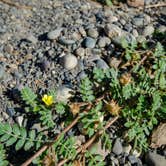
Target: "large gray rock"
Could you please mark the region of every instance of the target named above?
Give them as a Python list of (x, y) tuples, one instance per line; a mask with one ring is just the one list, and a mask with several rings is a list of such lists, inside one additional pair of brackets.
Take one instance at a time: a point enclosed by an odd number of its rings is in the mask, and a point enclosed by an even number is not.
[(166, 161), (165, 157), (162, 156), (158, 154), (151, 152), (149, 152), (146, 156), (145, 160), (147, 165), (152, 166), (166, 166)]

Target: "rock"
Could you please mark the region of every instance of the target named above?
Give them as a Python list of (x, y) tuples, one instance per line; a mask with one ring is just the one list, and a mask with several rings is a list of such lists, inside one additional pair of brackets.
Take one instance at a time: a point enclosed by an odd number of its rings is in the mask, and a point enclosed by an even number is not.
[(157, 148), (163, 146), (161, 145), (166, 145), (166, 123), (161, 123), (157, 128), (157, 129), (153, 131), (151, 138), (151, 145), (149, 145), (153, 148)]
[(84, 28), (82, 26), (79, 28), (79, 32), (84, 38), (86, 36), (86, 32)]
[(90, 37), (86, 37), (83, 42), (83, 43), (86, 48), (94, 48), (96, 44), (96, 40)]
[(110, 57), (112, 58), (109, 58), (109, 66), (112, 67), (116, 68), (117, 69), (121, 62), (122, 61), (114, 57)]
[(135, 28), (134, 30), (133, 28), (132, 33), (134, 37), (138, 37), (139, 35), (137, 30)]
[(23, 116), (18, 116), (14, 119), (16, 119), (16, 121), (19, 125), (21, 127), (23, 123), (23, 118), (24, 120)]
[(26, 39), (27, 41), (32, 43), (35, 44), (38, 42), (38, 39), (34, 36), (32, 34), (28, 34), (26, 37)]
[(129, 154), (132, 148), (130, 144), (129, 145), (123, 146), (123, 152), (127, 154)]
[(143, 35), (139, 35), (136, 39), (137, 39), (138, 43), (142, 43), (146, 41), (146, 39)]
[(166, 32), (166, 26), (162, 25), (160, 25), (157, 30), (158, 30), (158, 32), (162, 33)]
[(155, 29), (154, 28), (152, 25), (147, 25), (149, 26), (146, 26), (143, 32), (143, 35), (146, 36), (151, 36), (153, 34)]
[(119, 138), (118, 137), (115, 141), (114, 146), (113, 144), (112, 152), (117, 155), (120, 155), (123, 151), (122, 143), (121, 143)]
[(111, 40), (107, 37), (101, 37), (98, 41), (98, 43), (97, 43), (100, 48), (103, 48), (111, 43)]
[(143, 7), (144, 5), (144, 0), (127, 0), (127, 4), (132, 7)]
[(129, 157), (128, 155), (128, 158), (131, 164), (134, 164), (138, 162), (136, 157), (134, 155), (130, 155)]
[(50, 69), (50, 62), (48, 60), (44, 59), (41, 64), (41, 69), (44, 71), (46, 71)]
[(104, 70), (109, 69), (109, 67), (106, 62), (102, 59), (98, 59), (96, 62), (96, 67)]
[(135, 16), (132, 20), (132, 23), (136, 26), (143, 26), (144, 24), (144, 17), (140, 15), (137, 15), (139, 16)]
[(6, 46), (5, 44), (4, 51), (10, 54), (12, 54), (13, 50), (13, 46), (9, 44), (7, 44)]
[(104, 30), (107, 36), (111, 39), (118, 36), (121, 36), (122, 32), (122, 31), (117, 25), (113, 24), (106, 24), (106, 27), (105, 25)]
[(79, 48), (75, 51), (75, 53), (76, 55), (82, 57), (83, 58), (85, 54), (85, 49), (81, 47)]
[(77, 58), (73, 55), (71, 54), (67, 54), (69, 55), (64, 55), (61, 59), (61, 63), (64, 68), (68, 70), (69, 70), (73, 69), (77, 66), (78, 62)]
[(122, 45), (122, 40), (126, 40), (129, 44), (130, 43), (134, 40), (136, 40), (136, 39), (132, 34), (125, 31), (123, 31), (123, 34), (121, 36), (115, 37), (112, 39), (112, 42), (117, 45), (121, 45), (120, 46)]
[(150, 152), (146, 155), (145, 160), (146, 164), (150, 166), (166, 166), (166, 161), (165, 157), (155, 153), (151, 152)]
[(138, 158), (141, 154), (141, 151), (139, 151), (135, 149), (132, 153), (132, 155), (133, 155)]
[(108, 154), (109, 154), (109, 150), (104, 149), (102, 146), (101, 138), (100, 140), (92, 144), (88, 150), (89, 151), (93, 154), (100, 155), (101, 155), (103, 159), (103, 161)]
[(59, 102), (67, 102), (70, 97), (72, 97), (71, 91), (72, 93), (73, 91), (73, 90), (69, 88), (65, 85), (61, 85), (63, 86), (59, 86), (57, 89), (57, 94), (56, 101)]
[(5, 70), (5, 69), (3, 65), (0, 65), (0, 80), (1, 82), (4, 78), (6, 73)]
[(47, 33), (47, 38), (51, 40), (55, 40), (56, 39), (60, 36), (61, 32), (63, 29), (64, 28), (59, 28), (57, 29), (56, 29)]
[(75, 43), (75, 40), (71, 39), (68, 39), (64, 37), (61, 37), (59, 40), (60, 43), (64, 45), (71, 45)]
[(93, 38), (97, 38), (98, 36), (99, 35), (97, 30), (95, 29), (88, 29), (87, 34), (88, 36)]
[(15, 111), (14, 108), (8, 108), (7, 107), (6, 112), (10, 117), (13, 117), (15, 115)]

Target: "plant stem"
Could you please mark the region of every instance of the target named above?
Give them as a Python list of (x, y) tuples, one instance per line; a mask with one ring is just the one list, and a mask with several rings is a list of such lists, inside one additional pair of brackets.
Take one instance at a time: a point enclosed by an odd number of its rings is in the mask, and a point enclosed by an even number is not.
[[(104, 131), (105, 130), (109, 128), (111, 124), (112, 125), (119, 117), (120, 116), (117, 116), (115, 117), (108, 122), (104, 128), (104, 130), (102, 130), (99, 131), (93, 135), (94, 136), (90, 138), (87, 142), (77, 149), (77, 154), (81, 152), (83, 152), (97, 139), (95, 138), (99, 138), (97, 137), (102, 134)], [(70, 160), (71, 159), (64, 159), (60, 161), (57, 166), (61, 166), (65, 164), (66, 162)]]

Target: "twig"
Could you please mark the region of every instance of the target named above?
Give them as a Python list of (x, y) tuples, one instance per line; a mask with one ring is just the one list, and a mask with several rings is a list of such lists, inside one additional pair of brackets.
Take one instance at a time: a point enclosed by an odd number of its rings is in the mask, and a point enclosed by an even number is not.
[(8, 5), (13, 6), (17, 8), (20, 8), (27, 9), (31, 10), (33, 8), (30, 6), (20, 5), (9, 0), (0, 0), (2, 2)]
[(78, 121), (80, 117), (78, 117), (80, 116), (76, 117), (72, 123), (64, 129), (62, 133), (58, 134), (58, 136), (54, 138), (54, 141), (52, 143), (45, 145), (34, 154), (34, 155), (24, 162), (21, 166), (27, 166), (36, 158), (40, 155), (47, 149), (54, 144), (55, 141), (63, 134), (67, 133)]
[[(84, 152), (89, 146), (90, 148), (90, 145), (97, 139), (95, 138), (99, 138), (97, 137), (103, 133), (103, 130), (98, 131), (93, 137), (92, 137), (83, 145), (77, 149), (77, 154), (83, 151)], [(119, 118), (117, 115), (116, 117), (112, 119), (108, 122), (104, 128), (104, 130), (108, 129), (110, 126), (111, 125)], [(70, 160), (68, 159), (64, 159), (60, 161), (57, 166), (62, 166), (63, 165), (68, 161)]]
[(159, 4), (154, 4), (145, 6), (145, 8), (149, 8), (162, 7), (166, 6), (166, 3), (157, 3)]

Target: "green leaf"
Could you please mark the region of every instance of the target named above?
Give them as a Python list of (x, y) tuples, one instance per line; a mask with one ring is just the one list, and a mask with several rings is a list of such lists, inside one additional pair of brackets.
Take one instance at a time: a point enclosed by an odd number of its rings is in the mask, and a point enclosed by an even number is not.
[(14, 124), (13, 127), (13, 133), (16, 135), (20, 135), (20, 130), (17, 124)]
[(21, 127), (20, 129), (20, 133), (23, 139), (25, 139), (27, 136), (27, 132), (25, 128)]
[(25, 139), (22, 139), (18, 140), (18, 141), (15, 146), (16, 151), (20, 150), (23, 146), (25, 142)]
[(31, 130), (29, 133), (29, 136), (32, 141), (35, 139), (36, 135), (35, 130)]
[(6, 146), (10, 146), (14, 144), (17, 140), (17, 138), (13, 137), (11, 137), (11, 138), (6, 141), (8, 142), (5, 142)]
[(32, 146), (33, 148), (34, 142), (30, 141), (27, 141), (24, 146), (24, 150), (26, 151), (30, 149)]
[(3, 142), (7, 141), (10, 137), (10, 135), (6, 134), (4, 134), (0, 139), (1, 142)]

